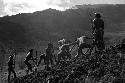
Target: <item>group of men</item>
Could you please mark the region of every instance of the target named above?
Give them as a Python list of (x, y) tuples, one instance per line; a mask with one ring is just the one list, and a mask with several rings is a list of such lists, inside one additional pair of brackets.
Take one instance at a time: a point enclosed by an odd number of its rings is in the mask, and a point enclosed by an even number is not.
[[(59, 51), (57, 55), (57, 57), (54, 57), (54, 51), (53, 44), (51, 43), (49, 43), (46, 49), (45, 54), (41, 54), (40, 59), (37, 64), (37, 66), (39, 66), (43, 58), (44, 59), (44, 63), (46, 64), (47, 68), (51, 62), (52, 65), (54, 65), (53, 57), (54, 59), (55, 58), (56, 65), (57, 64), (59, 64), (61, 60), (64, 60), (69, 59), (69, 61), (72, 57), (71, 56), (70, 50), (71, 52), (70, 47), (70, 46), (74, 45), (78, 45), (78, 49), (76, 57), (75, 55), (76, 58), (80, 56), (80, 55), (84, 55), (84, 52), (83, 54), (82, 49), (86, 48), (90, 48), (90, 54), (92, 50), (95, 47), (97, 47), (99, 51), (101, 51), (105, 48), (103, 39), (104, 31), (104, 22), (101, 18), (101, 15), (98, 13), (97, 12), (93, 21), (93, 25), (92, 28), (93, 30), (92, 34), (93, 32), (93, 37), (91, 38), (86, 37), (88, 36), (81, 36), (79, 39), (78, 37), (76, 41), (72, 43), (66, 42), (66, 39), (61, 39), (63, 40), (58, 41), (59, 47)], [(29, 51), (24, 61), (24, 62), (26, 65), (28, 69), (27, 71), (29, 72), (30, 70), (32, 73), (33, 69), (32, 71), (32, 66), (29, 61), (32, 60), (34, 61), (33, 55), (33, 51), (35, 50), (32, 49), (30, 50)], [(8, 68), (9, 66), (8, 71), (9, 73), (8, 78), (8, 82), (10, 79), (10, 75), (12, 71), (14, 73), (14, 77), (16, 77), (16, 74), (14, 70), (14, 65), (16, 64), (13, 64), (14, 60), (13, 62), (14, 58), (14, 55), (10, 55), (8, 63)], [(89, 39), (93, 39), (93, 43), (90, 45), (85, 42), (87, 42), (86, 40)]]

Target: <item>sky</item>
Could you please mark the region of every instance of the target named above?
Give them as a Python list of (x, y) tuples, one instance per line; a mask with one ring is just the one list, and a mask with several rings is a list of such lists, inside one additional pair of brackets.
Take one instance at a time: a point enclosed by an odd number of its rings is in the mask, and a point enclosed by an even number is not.
[(41, 11), (46, 9), (51, 8), (63, 11), (64, 10), (76, 5), (89, 4), (125, 4), (125, 0), (0, 0), (0, 17), (3, 16), (7, 15), (11, 16), (9, 15), (14, 15), (20, 13), (31, 13), (37, 11)]

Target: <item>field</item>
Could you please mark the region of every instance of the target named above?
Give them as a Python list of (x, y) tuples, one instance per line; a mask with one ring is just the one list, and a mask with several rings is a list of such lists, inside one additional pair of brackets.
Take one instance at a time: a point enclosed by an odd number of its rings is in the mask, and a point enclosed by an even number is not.
[[(105, 50), (101, 55), (99, 52), (93, 52), (92, 55), (87, 55), (89, 54), (84, 55), (79, 58), (76, 59), (72, 58), (72, 60), (68, 61), (60, 61), (62, 62), (58, 65), (52, 66), (52, 68), (45, 69), (44, 66), (43, 62), (42, 62), (40, 67), (35, 72), (31, 73), (28, 75), (26, 75), (25, 71), (26, 69), (24, 63), (23, 64), (24, 57), (20, 57), (20, 55), (25, 57), (26, 53), (23, 53), (17, 56), (17, 61), (18, 61), (16, 65), (16, 69), (17, 77), (15, 81), (17, 83), (42, 83), (48, 80), (49, 81), (51, 81), (48, 83), (124, 83), (125, 81), (124, 77), (125, 73), (125, 54), (123, 54), (119, 52), (115, 48), (115, 50), (110, 48), (110, 49)], [(1, 83), (7, 83), (7, 67), (1, 74)], [(34, 64), (33, 64), (34, 66), (36, 65)]]

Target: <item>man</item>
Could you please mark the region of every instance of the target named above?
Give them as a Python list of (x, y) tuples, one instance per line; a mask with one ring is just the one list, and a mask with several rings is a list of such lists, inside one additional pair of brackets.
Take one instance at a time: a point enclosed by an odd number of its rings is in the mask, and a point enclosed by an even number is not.
[(32, 65), (28, 62), (31, 60), (33, 60), (33, 49), (30, 49), (26, 57), (24, 62), (28, 68), (27, 73), (30, 71), (32, 72)]
[(46, 64), (45, 60), (46, 58), (46, 54), (41, 54), (40, 56), (40, 60), (39, 60), (37, 65), (38, 67), (43, 59), (45, 64)]
[(79, 57), (80, 55), (84, 55), (82, 51), (84, 48), (90, 48), (90, 54), (93, 48), (93, 45), (87, 44), (87, 39), (92, 39), (94, 38), (90, 38), (86, 36), (82, 36), (79, 38), (77, 38), (78, 51), (76, 56), (74, 57)]
[(69, 59), (71, 59), (71, 55), (69, 49), (69, 48), (71, 45), (75, 45), (76, 43), (77, 42), (71, 43), (67, 43), (69, 44), (64, 43), (67, 41), (64, 39), (61, 40), (57, 42), (60, 44), (58, 55), (58, 60), (57, 65), (59, 63), (61, 59), (64, 60), (66, 59), (66, 55)]
[(49, 43), (48, 42), (48, 47), (46, 49), (45, 48), (46, 54), (45, 62), (48, 67), (50, 61), (51, 65), (54, 65), (53, 58), (54, 49), (53, 48), (53, 44)]
[(11, 54), (9, 58), (8, 65), (8, 82), (10, 82), (11, 71), (14, 75), (14, 78), (16, 78), (16, 73), (14, 69), (15, 67), (14, 59), (15, 55), (15, 53), (13, 54)]
[(95, 13), (95, 17), (93, 21), (93, 27), (92, 25), (93, 31), (93, 33), (95, 38), (95, 42), (99, 50), (103, 50), (105, 48), (103, 39), (104, 33), (104, 22), (101, 18), (101, 15), (99, 13)]

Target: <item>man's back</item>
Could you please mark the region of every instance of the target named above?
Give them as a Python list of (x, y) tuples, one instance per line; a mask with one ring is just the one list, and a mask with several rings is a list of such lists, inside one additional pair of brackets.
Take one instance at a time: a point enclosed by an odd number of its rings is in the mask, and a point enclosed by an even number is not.
[(51, 50), (51, 48), (46, 48), (46, 55), (48, 55), (52, 53)]
[(12, 54), (9, 58), (8, 65), (10, 67), (11, 67), (15, 64), (13, 62), (13, 58)]
[(66, 52), (69, 47), (69, 45), (67, 44), (65, 44), (59, 47), (60, 52)]
[(95, 18), (93, 21), (93, 25), (94, 23), (93, 27), (96, 31), (97, 30), (101, 28), (102, 29), (104, 29), (104, 21), (103, 20), (99, 18)]
[(87, 43), (87, 37), (86, 36), (82, 36), (76, 40), (79, 42), (79, 46), (84, 43)]
[(25, 60), (28, 61), (32, 59), (32, 57), (33, 53), (31, 52), (29, 52), (26, 57)]

